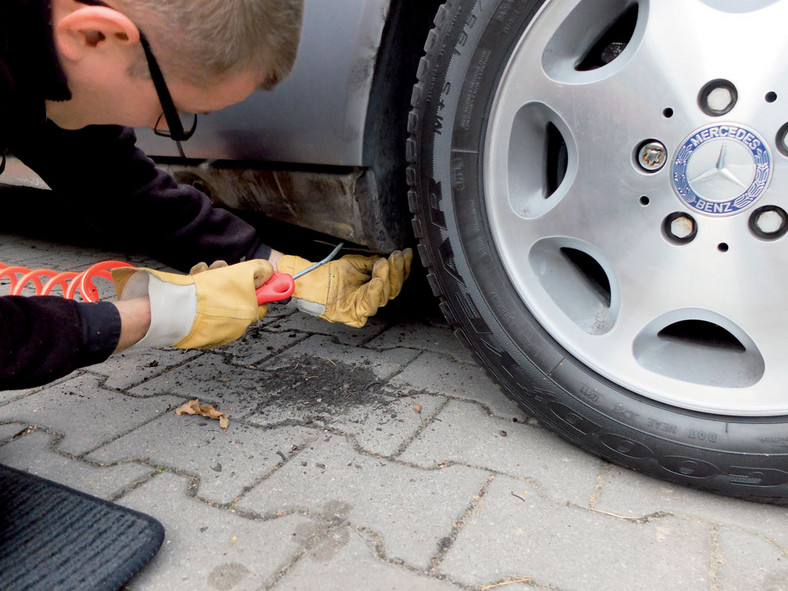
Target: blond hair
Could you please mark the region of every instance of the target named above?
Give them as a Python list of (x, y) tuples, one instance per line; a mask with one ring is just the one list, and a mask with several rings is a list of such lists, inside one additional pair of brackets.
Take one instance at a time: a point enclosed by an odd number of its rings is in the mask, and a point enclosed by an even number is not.
[(257, 71), (261, 73), (261, 88), (270, 89), (289, 75), (295, 63), (303, 17), (303, 0), (109, 0), (108, 4), (127, 15), (146, 35), (166, 77), (172, 75), (183, 81), (205, 88), (223, 78), (244, 72)]

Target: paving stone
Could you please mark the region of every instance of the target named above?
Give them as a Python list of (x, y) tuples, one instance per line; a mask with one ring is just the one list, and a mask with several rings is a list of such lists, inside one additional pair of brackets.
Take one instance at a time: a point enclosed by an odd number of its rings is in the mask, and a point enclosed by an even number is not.
[(58, 449), (62, 452), (72, 454), (83, 454), (163, 414), (180, 400), (170, 397), (158, 397), (149, 401), (102, 389), (99, 384), (100, 379), (94, 376), (84, 375), (70, 379), (21, 399), (0, 407), (0, 421), (11, 420), (37, 426), (64, 435)]
[(27, 424), (15, 423), (8, 423), (6, 424), (0, 424), (0, 444), (4, 443), (8, 441), (23, 431), (27, 428)]
[(330, 430), (352, 437), (362, 449), (371, 454), (390, 456), (394, 454), (423, 427), (425, 417), (431, 416), (446, 401), (440, 397), (428, 395), (401, 396), (392, 394), (380, 388), (371, 388), (363, 393), (363, 399), (351, 398), (344, 400), (330, 393), (320, 392), (297, 401), (291, 397), (283, 399), (275, 397), (259, 401), (255, 407), (247, 412), (242, 408), (245, 420), (262, 426), (290, 421)]
[(283, 427), (272, 429), (262, 429), (232, 421), (226, 432), (221, 429), (218, 422), (194, 416), (178, 415), (171, 412), (87, 456), (89, 460), (106, 464), (124, 461), (141, 460), (156, 466), (162, 466), (201, 478), (197, 495), (221, 504), (231, 503), (246, 488), (271, 471), (295, 449), (302, 449), (318, 436), (319, 432), (299, 427)]
[(398, 458), (404, 461), (431, 468), (450, 461), (524, 478), (554, 499), (583, 506), (587, 505), (597, 486), (597, 477), (605, 464), (600, 460), (568, 444), (552, 433), (541, 428), (489, 416), (480, 405), (459, 401), (451, 401), (425, 430)]
[[(391, 455), (421, 428), (424, 417), (432, 414), (443, 402), (443, 398), (427, 395), (405, 396), (387, 387), (386, 380), (417, 354), (407, 350), (378, 351), (334, 344), (323, 337), (313, 337), (290, 348), (283, 354), (262, 365), (264, 373), (258, 375), (257, 382), (246, 389), (255, 393), (231, 397), (221, 393), (222, 404), (232, 408), (235, 414), (250, 422), (264, 426), (289, 421), (340, 431), (354, 437), (359, 444), (371, 453)], [(227, 371), (217, 367), (212, 373)]]
[(225, 357), (216, 353), (205, 353), (197, 358), (159, 376), (130, 389), (130, 393), (136, 396), (146, 397), (164, 394), (173, 394), (192, 399), (197, 398), (203, 401), (218, 404), (222, 410), (228, 410), (237, 404), (242, 404), (246, 399), (250, 403), (258, 397), (260, 392), (265, 392), (272, 388), (269, 375), (258, 370), (234, 366), (228, 363)]
[[(415, 355), (414, 351), (381, 352), (360, 348), (331, 345), (322, 337), (312, 337), (259, 368), (243, 368), (228, 364), (223, 355), (207, 354), (131, 389), (132, 394), (143, 397), (165, 394), (175, 394), (213, 404), (220, 410), (234, 417), (247, 417), (251, 422), (264, 425), (296, 420), (313, 424), (348, 430), (377, 453), (391, 454), (419, 427), (420, 415), (408, 411), (407, 407), (422, 406), (424, 414), (432, 412), (442, 402), (431, 396), (415, 396), (407, 399), (384, 389), (384, 381)], [(305, 383), (313, 377), (305, 367), (311, 362), (320, 362), (338, 387), (322, 394), (320, 389), (331, 386), (320, 380)], [(382, 418), (379, 411), (396, 402), (395, 408)], [(340, 391), (346, 383), (355, 385), (352, 390)], [(397, 414), (396, 420), (391, 422), (393, 412)], [(353, 379), (343, 377), (350, 372)], [(338, 365), (331, 357), (340, 360)]]
[(453, 525), (464, 513), (488, 476), (485, 472), (458, 466), (436, 471), (425, 471), (357, 453), (343, 437), (333, 436), (316, 443), (256, 487), (238, 502), (238, 508), (265, 514), (291, 510), (305, 510), (313, 514), (323, 513), (328, 507), (353, 526), (368, 529), (381, 537), (388, 560), (400, 560), (418, 568), (426, 568), (443, 538), (451, 534)]
[(271, 360), (264, 368), (268, 371), (274, 371), (291, 366), (300, 359), (306, 357), (314, 357), (323, 358), (333, 362), (340, 361), (344, 364), (354, 366), (362, 366), (369, 369), (380, 379), (387, 379), (399, 372), (418, 355), (418, 352), (407, 349), (393, 349), (382, 352), (360, 347), (356, 347), (336, 344), (329, 338), (322, 336), (313, 336), (289, 349), (284, 353)]
[(230, 359), (233, 363), (243, 366), (263, 366), (270, 359), (311, 336), (310, 333), (292, 330), (283, 332), (267, 330), (266, 324), (260, 323), (249, 328), (243, 337), (217, 350), (222, 353), (231, 355)]
[(87, 371), (91, 373), (106, 376), (105, 388), (124, 390), (161, 374), (202, 354), (198, 351), (190, 350), (166, 349), (143, 349), (129, 351), (113, 356), (108, 360), (101, 364), (90, 366)]
[[(54, 245), (18, 236), (0, 235), (0, 262), (9, 265), (19, 265), (34, 269), (50, 269), (57, 272), (70, 271), (83, 271), (96, 263), (111, 260), (117, 260), (135, 265), (164, 269), (167, 267), (143, 255), (131, 253), (124, 253), (116, 251), (99, 251), (86, 246), (63, 244)], [(110, 282), (99, 277), (95, 283), (103, 299), (113, 293)]]
[(27, 389), (7, 390), (0, 391), (0, 407), (13, 401), (18, 400), (36, 392), (40, 391), (45, 388), (50, 388), (60, 383), (81, 375), (85, 372), (82, 371), (78, 371), (52, 382), (46, 385)]
[(294, 330), (311, 334), (324, 335), (331, 338), (337, 343), (352, 346), (358, 346), (373, 339), (389, 327), (390, 323), (381, 317), (371, 317), (363, 328), (355, 328), (339, 323), (332, 323), (314, 316), (297, 311), (294, 313), (281, 316), (277, 321), (266, 324), (266, 330), (273, 332), (284, 332)]
[(131, 591), (221, 590), (248, 591), (260, 589), (275, 578), (280, 570), (288, 565), (301, 550), (298, 532), (309, 528), (311, 522), (304, 517), (293, 515), (266, 521), (247, 519), (229, 511), (217, 509), (186, 496), (189, 480), (166, 473), (136, 489), (119, 501), (124, 505), (157, 518), (165, 526), (165, 540), (157, 555), (126, 587)]
[(367, 347), (378, 349), (409, 348), (446, 355), (461, 363), (471, 365), (477, 365), (470, 352), (454, 335), (451, 329), (446, 326), (426, 326), (422, 323), (417, 323), (403, 320), (386, 330), (380, 335), (366, 343)]
[(390, 591), (447, 591), (460, 589), (451, 584), (389, 564), (377, 558), (372, 549), (374, 541), (365, 538), (363, 534), (347, 526), (341, 526), (317, 532), (310, 544), (308, 553), (291, 568), (286, 575), (275, 587), (275, 591), (338, 591), (361, 590)]
[(506, 418), (525, 421), (527, 417), (519, 406), (504, 395), (499, 386), (492, 381), (476, 363), (461, 363), (433, 353), (424, 353), (390, 381), (391, 385), (406, 391), (421, 390), (478, 402), (491, 409), (494, 414)]
[(776, 539), (783, 547), (788, 547), (788, 512), (785, 507), (762, 504), (724, 497), (676, 485), (615, 467), (603, 477), (603, 484), (594, 508), (629, 517), (641, 516), (659, 512), (664, 512), (757, 533), (766, 537)]
[(785, 591), (788, 587), (788, 549), (778, 547), (773, 540), (758, 536), (725, 528), (719, 532), (719, 554), (717, 580), (719, 591), (735, 591), (747, 589), (762, 591)]
[(58, 271), (80, 271), (101, 260), (113, 260), (119, 257), (119, 253), (100, 253), (91, 248), (66, 244), (54, 245), (17, 235), (9, 235), (3, 234), (0, 240), (0, 261), (7, 265), (20, 265), (32, 268), (46, 268)]
[(0, 463), (105, 499), (111, 499), (133, 484), (151, 475), (154, 471), (149, 467), (136, 464), (126, 464), (101, 468), (64, 456), (53, 451), (52, 444), (56, 441), (54, 437), (42, 432), (35, 431), (0, 447)]
[(560, 589), (564, 591), (618, 591), (622, 590), (708, 591), (711, 544), (711, 528), (701, 523), (669, 517), (658, 518), (648, 522), (629, 521), (552, 501), (535, 492), (524, 493), (522, 481), (497, 476), (490, 486), (487, 494), (470, 516), (438, 567), (438, 573), (450, 573), (453, 580), (472, 586), (490, 585), (506, 574), (512, 577), (528, 577), (541, 588)]

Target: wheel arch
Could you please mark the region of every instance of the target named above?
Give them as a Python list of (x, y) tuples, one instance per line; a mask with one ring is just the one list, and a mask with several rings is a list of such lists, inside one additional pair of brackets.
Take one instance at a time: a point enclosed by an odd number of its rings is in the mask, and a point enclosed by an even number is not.
[(365, 195), (359, 195), (360, 207), (369, 220), (379, 244), (390, 244), (394, 247), (402, 247), (413, 242), (410, 213), (408, 208), (405, 151), (408, 115), (411, 109), (410, 100), (413, 86), (416, 82), (419, 62), (424, 53), (424, 45), (433, 23), (434, 16), (444, 0), (407, 0), (399, 2), (392, 2), (377, 57), (367, 113), (364, 137), (363, 164), (371, 173), (375, 186), (370, 188)]

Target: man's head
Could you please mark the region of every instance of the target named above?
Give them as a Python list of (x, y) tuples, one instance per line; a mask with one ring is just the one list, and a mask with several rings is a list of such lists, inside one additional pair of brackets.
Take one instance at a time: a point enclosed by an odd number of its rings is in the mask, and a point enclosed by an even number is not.
[(108, 4), (123, 13), (142, 29), (154, 48), (165, 73), (170, 72), (182, 80), (200, 86), (211, 85), (216, 78), (249, 70), (264, 72), (263, 87), (270, 88), (288, 75), (295, 61), (301, 29), (303, 0), (109, 0)]
[(288, 75), (295, 61), (301, 28), (303, 0), (102, 0), (53, 0), (53, 30), (57, 50), (73, 96), (72, 102), (47, 104), (48, 114), (63, 127), (79, 127), (90, 124), (114, 123), (133, 126), (153, 125), (161, 112), (141, 43), (141, 34), (147, 39), (163, 74), (177, 109), (197, 113), (216, 110), (242, 100), (257, 87), (269, 89)]

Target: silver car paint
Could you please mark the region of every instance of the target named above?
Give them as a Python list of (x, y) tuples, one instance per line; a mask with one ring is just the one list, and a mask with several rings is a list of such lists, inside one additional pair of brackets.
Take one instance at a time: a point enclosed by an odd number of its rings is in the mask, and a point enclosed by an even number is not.
[[(302, 40), (297, 61), (292, 75), (271, 92), (257, 91), (243, 103), (200, 118), (197, 133), (184, 146), (188, 158), (279, 162), (316, 165), (362, 166), (363, 141), (369, 97), (377, 54), (391, 4), (389, 0), (306, 0)], [(140, 146), (152, 156), (177, 156), (172, 140), (156, 137), (149, 129), (138, 130)]]

